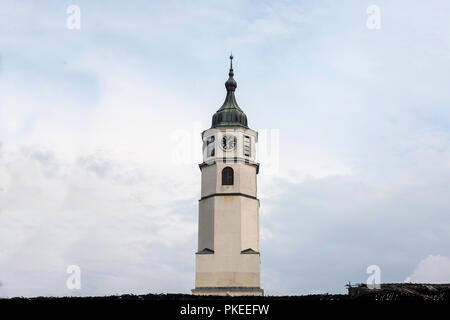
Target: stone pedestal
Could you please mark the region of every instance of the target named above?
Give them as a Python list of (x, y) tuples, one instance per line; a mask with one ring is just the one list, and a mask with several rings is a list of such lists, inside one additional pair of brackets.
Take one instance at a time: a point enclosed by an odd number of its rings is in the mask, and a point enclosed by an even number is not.
[(264, 290), (258, 287), (203, 287), (201, 288), (196, 288), (191, 290), (193, 295), (198, 295), (231, 296), (264, 296)]

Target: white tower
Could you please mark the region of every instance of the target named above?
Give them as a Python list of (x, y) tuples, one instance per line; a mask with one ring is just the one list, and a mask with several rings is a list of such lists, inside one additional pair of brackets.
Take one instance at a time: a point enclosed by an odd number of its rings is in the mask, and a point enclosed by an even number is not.
[(263, 295), (263, 291), (260, 287), (259, 217), (259, 201), (257, 197), (257, 176), (259, 169), (259, 165), (255, 160), (255, 147), (258, 137), (257, 132), (249, 128), (247, 124), (247, 117), (237, 104), (234, 94), (237, 85), (233, 77), (232, 56), (230, 56), (230, 65), (229, 78), (225, 84), (227, 94), (224, 104), (213, 116), (211, 128), (206, 130), (202, 133), (203, 145), (203, 162), (199, 165), (202, 173), (201, 196), (199, 207), (198, 251), (196, 255), (196, 273), (195, 288), (191, 292), (198, 295)]

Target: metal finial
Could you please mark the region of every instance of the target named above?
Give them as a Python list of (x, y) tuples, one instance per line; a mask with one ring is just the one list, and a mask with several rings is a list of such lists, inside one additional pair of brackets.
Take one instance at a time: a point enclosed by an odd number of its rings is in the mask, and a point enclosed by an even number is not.
[(228, 75), (229, 75), (229, 79), (226, 81), (225, 86), (228, 92), (229, 91), (233, 91), (235, 90), (237, 86), (236, 82), (233, 77), (234, 76), (233, 65), (232, 66), (233, 56), (231, 52), (230, 57), (230, 69)]

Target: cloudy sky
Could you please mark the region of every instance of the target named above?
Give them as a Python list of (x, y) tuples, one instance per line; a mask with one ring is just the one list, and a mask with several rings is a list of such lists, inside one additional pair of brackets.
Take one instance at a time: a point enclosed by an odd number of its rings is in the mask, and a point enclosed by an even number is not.
[[(376, 265), (381, 269), (381, 282), (450, 282), (450, 40), (449, 1), (366, 0), (274, 1), (115, 1), (95, 0), (47, 1), (3, 0), (0, 5), (0, 296), (73, 295), (98, 295), (128, 293), (189, 293), (194, 285), (194, 253), (196, 249), (198, 202), (200, 195), (201, 130), (209, 128), (212, 114), (220, 107), (225, 96), (229, 51), (233, 51), (238, 102), (249, 118), (249, 125), (260, 132), (258, 193), (260, 200), (262, 286), (268, 295), (345, 292), (345, 283), (365, 283), (367, 266)], [(72, 264), (81, 267), (81, 290), (68, 290), (66, 268)], [(367, 8), (375, 3), (381, 11), (381, 29), (369, 29)], [(80, 7), (80, 29), (68, 29), (69, 5)]]

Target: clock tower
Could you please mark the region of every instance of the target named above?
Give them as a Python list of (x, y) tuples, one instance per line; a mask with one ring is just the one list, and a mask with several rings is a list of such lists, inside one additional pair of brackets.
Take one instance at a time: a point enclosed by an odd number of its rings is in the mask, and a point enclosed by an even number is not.
[(198, 250), (196, 254), (196, 271), (195, 288), (191, 292), (196, 295), (263, 295), (263, 291), (260, 287), (259, 211), (259, 201), (257, 197), (257, 176), (259, 169), (259, 165), (255, 160), (255, 147), (258, 137), (258, 133), (248, 127), (247, 117), (237, 103), (234, 94), (237, 84), (233, 77), (234, 75), (232, 62), (233, 56), (230, 56), (230, 64), (229, 77), (225, 84), (227, 95), (221, 108), (213, 115), (211, 127), (202, 133), (203, 147), (203, 162), (199, 165), (201, 172), (201, 198), (199, 202), (198, 241)]

